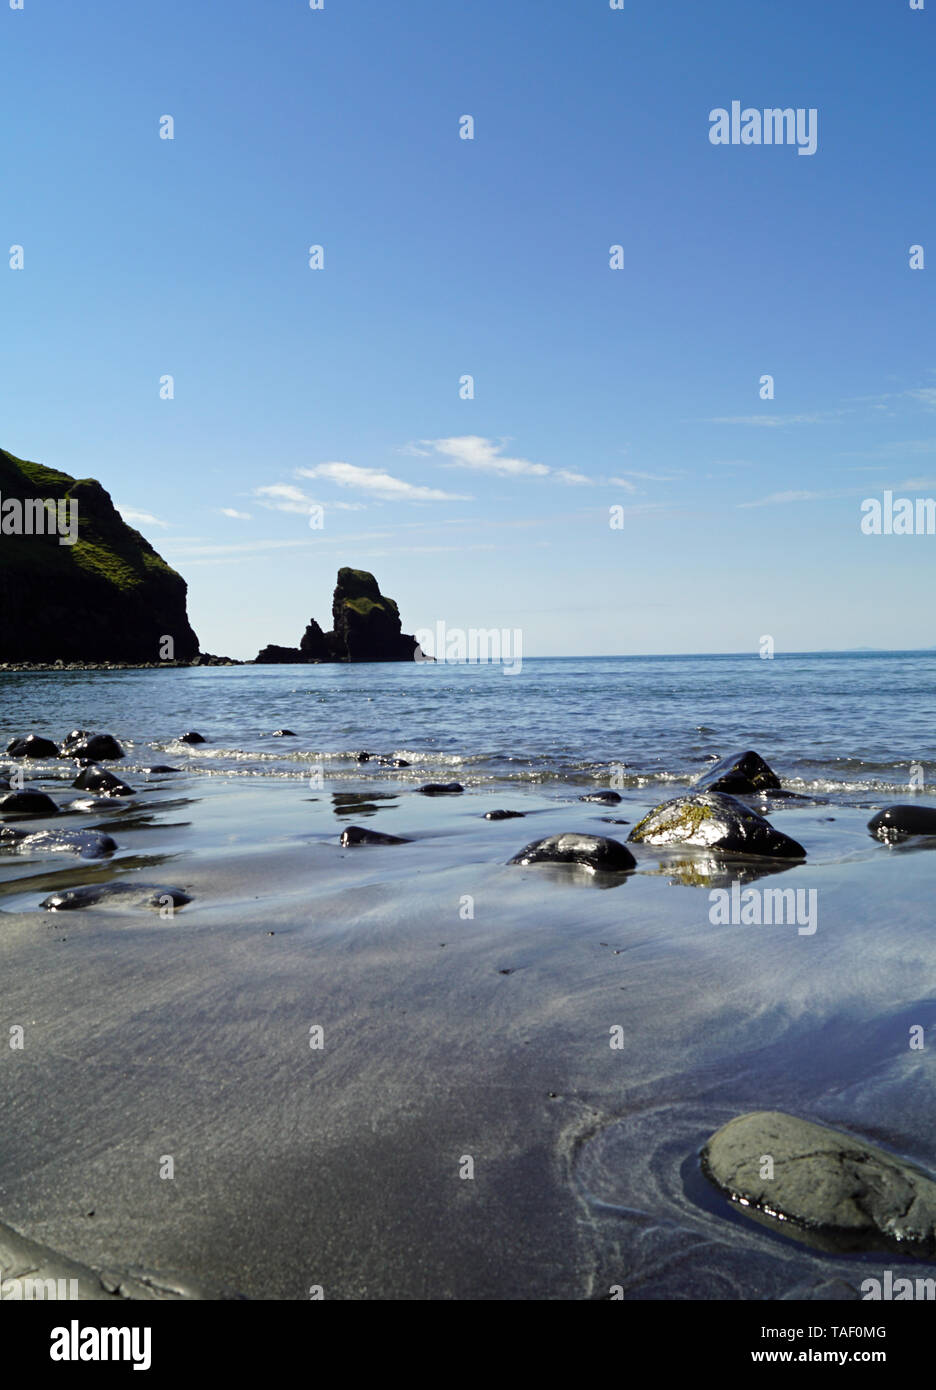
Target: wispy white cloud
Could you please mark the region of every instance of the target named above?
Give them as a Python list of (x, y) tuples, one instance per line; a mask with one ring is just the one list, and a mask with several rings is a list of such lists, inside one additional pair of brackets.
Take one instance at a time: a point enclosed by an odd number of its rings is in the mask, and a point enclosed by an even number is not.
[(736, 506), (740, 508), (751, 508), (771, 505), (818, 500), (823, 500), (840, 494), (827, 492), (791, 491), (773, 493), (766, 497), (755, 501), (737, 503)]
[[(309, 496), (299, 488), (289, 484), (274, 484), (254, 488), (254, 494), (261, 505), (269, 509), (289, 513), (308, 514), (313, 507), (320, 506), (326, 511), (330, 508), (340, 510), (361, 510), (364, 504), (339, 502), (322, 503)], [(297, 470), (297, 475), (312, 476), (308, 471)]]
[(608, 479), (609, 484), (619, 488), (630, 494), (637, 494), (639, 490), (636, 485), (627, 478), (612, 477)]
[(713, 417), (708, 423), (773, 428), (779, 428), (792, 425), (827, 423), (838, 418), (846, 412), (842, 410), (832, 410), (792, 415), (776, 415), (762, 414), (728, 417)]
[(248, 520), (252, 519), (251, 514), (231, 508), (220, 508), (220, 513), (229, 518), (243, 520)]
[(155, 526), (161, 528), (168, 528), (170, 524), (145, 511), (115, 503), (116, 508), (125, 522), (134, 526), (138, 525)]
[[(635, 478), (646, 481), (665, 483), (673, 482), (680, 478), (685, 476), (684, 470), (679, 470), (670, 474), (657, 474), (634, 470), (620, 470), (625, 477)], [(612, 478), (611, 482), (621, 486), (620, 479)]]
[(413, 484), (377, 469), (367, 468), (343, 462), (327, 462), (311, 468), (298, 468), (294, 476), (313, 479), (325, 479), (344, 487), (357, 489), (382, 500), (441, 501), (463, 501), (471, 498), (429, 487)]
[(454, 466), (506, 476), (519, 476), (523, 475), (542, 477), (549, 475), (551, 471), (548, 466), (522, 458), (503, 455), (504, 443), (474, 435), (468, 435), (431, 440), (421, 440), (420, 444), (442, 455)]
[(560, 481), (572, 485), (592, 485), (592, 479), (577, 470), (571, 469), (560, 469), (555, 471), (553, 475)]

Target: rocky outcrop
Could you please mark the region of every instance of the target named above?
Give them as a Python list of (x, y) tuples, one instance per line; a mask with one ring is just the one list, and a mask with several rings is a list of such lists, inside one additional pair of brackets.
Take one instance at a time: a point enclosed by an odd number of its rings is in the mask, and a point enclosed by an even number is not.
[(709, 1180), (750, 1216), (776, 1226), (786, 1235), (796, 1235), (791, 1225), (818, 1238), (827, 1248), (846, 1250), (897, 1249), (907, 1255), (930, 1256), (936, 1248), (936, 1181), (898, 1156), (848, 1134), (781, 1112), (763, 1111), (739, 1116), (722, 1127), (708, 1142), (701, 1155), (702, 1167)]
[(395, 601), (382, 594), (375, 578), (370, 572), (344, 567), (339, 570), (332, 605), (332, 629), (325, 633), (314, 619), (310, 619), (297, 649), (273, 644), (263, 648), (256, 658), (257, 664), (297, 664), (327, 662), (376, 662), (413, 660), (417, 645), (414, 637), (402, 633), (399, 610)]
[[(157, 663), (167, 657), (189, 663), (198, 656), (199, 642), (186, 617), (186, 582), (162, 559), (143, 536), (124, 522), (105, 489), (94, 479), (77, 480), (67, 474), (20, 459), (0, 449), (0, 663), (104, 662)], [(49, 500), (56, 522), (48, 508), (25, 506)]]

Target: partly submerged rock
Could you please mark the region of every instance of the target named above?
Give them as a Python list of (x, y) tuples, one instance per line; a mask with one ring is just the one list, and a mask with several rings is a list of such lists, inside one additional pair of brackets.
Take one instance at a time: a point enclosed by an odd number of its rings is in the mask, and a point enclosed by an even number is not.
[(59, 809), (55, 802), (45, 793), (33, 790), (16, 790), (0, 797), (0, 814), (31, 815), (53, 815), (59, 813)]
[(400, 837), (355, 826), (349, 826), (341, 833), (340, 844), (345, 847), (360, 845), (396, 845), (410, 842), (404, 837)]
[(722, 758), (711, 766), (694, 784), (694, 790), (709, 790), (735, 794), (751, 794), (755, 792), (780, 789), (780, 779), (757, 752), (749, 750), (738, 755)]
[(657, 846), (689, 845), (730, 854), (753, 855), (787, 858), (806, 858), (806, 852), (801, 845), (773, 827), (769, 822), (732, 796), (717, 792), (692, 792), (658, 806), (637, 824), (628, 837), (629, 841)]
[(875, 815), (868, 823), (868, 828), (872, 835), (884, 841), (898, 841), (913, 836), (936, 836), (936, 808), (909, 804), (889, 806)]
[[(807, 1241), (842, 1250), (900, 1249), (907, 1254), (930, 1257), (936, 1250), (936, 1181), (915, 1166), (878, 1147), (840, 1131), (781, 1112), (763, 1111), (738, 1116), (716, 1132), (701, 1151), (702, 1168), (709, 1180), (745, 1212), (769, 1224), (780, 1223), (779, 1229), (796, 1238), (798, 1228), (816, 1238)], [(761, 1174), (772, 1170), (771, 1178)]]
[(112, 882), (101, 884), (90, 884), (55, 892), (44, 899), (39, 906), (50, 911), (63, 911), (97, 906), (106, 907), (111, 906), (123, 909), (138, 907), (159, 909), (171, 904), (176, 908), (192, 901), (190, 896), (176, 887), (130, 882)]
[(586, 794), (582, 796), (578, 799), (583, 802), (595, 803), (608, 806), (616, 805), (622, 801), (621, 795), (615, 791), (609, 790), (605, 790)]
[(71, 853), (86, 858), (100, 858), (113, 853), (118, 847), (110, 835), (94, 831), (66, 831), (52, 830), (33, 832), (17, 831), (10, 827), (4, 827), (0, 832), (0, 849), (11, 849), (20, 854), (47, 853)]
[(57, 757), (59, 752), (58, 745), (50, 740), (30, 733), (24, 738), (15, 738), (11, 740), (6, 749), (6, 754), (14, 759), (27, 758), (40, 758)]
[(518, 818), (523, 818), (526, 813), (512, 810), (502, 809), (496, 809), (484, 813), (484, 818), (489, 820), (496, 821)]
[(200, 744), (208, 741), (201, 734), (196, 731), (188, 731), (179, 736), (179, 742), (190, 744)]
[(571, 864), (602, 872), (626, 872), (636, 867), (636, 860), (626, 846), (610, 838), (577, 833), (565, 833), (544, 838), (529, 844), (508, 862), (512, 864), (525, 866), (541, 864)]
[(417, 789), (419, 793), (429, 796), (449, 795), (460, 794), (465, 790), (459, 782), (453, 782), (446, 784), (432, 783), (426, 784)]
[(286, 737), (296, 737), (295, 733), (288, 729), (281, 729), (274, 730), (271, 736), (279, 738)]
[(80, 761), (96, 762), (104, 760), (117, 760), (124, 757), (124, 752), (118, 741), (111, 734), (89, 734), (84, 731), (77, 730), (70, 733), (62, 745), (59, 756)]
[(107, 797), (134, 795), (134, 789), (108, 770), (95, 766), (84, 768), (71, 785), (77, 789), (93, 792), (97, 795)]

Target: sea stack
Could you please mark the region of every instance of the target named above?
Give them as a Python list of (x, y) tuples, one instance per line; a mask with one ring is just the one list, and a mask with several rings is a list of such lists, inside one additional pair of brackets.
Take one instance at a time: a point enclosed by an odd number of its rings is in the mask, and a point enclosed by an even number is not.
[(376, 578), (368, 571), (344, 567), (339, 570), (332, 605), (332, 630), (325, 633), (314, 619), (310, 620), (297, 648), (285, 647), (272, 644), (263, 648), (256, 658), (257, 664), (305, 664), (323, 662), (376, 662), (413, 660), (417, 647), (415, 637), (402, 633), (399, 610), (395, 601), (382, 594)]

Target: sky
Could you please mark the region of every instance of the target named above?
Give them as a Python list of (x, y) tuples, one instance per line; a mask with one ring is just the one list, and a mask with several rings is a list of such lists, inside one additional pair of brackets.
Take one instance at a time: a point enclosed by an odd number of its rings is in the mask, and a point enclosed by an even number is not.
[[(519, 630), (525, 656), (755, 651), (766, 634), (780, 651), (936, 645), (931, 599), (936, 535), (868, 535), (860, 528), (865, 498), (936, 496), (936, 191), (932, 135), (936, 110), (936, 0), (671, 0), (326, 0), (87, 0), (0, 1), (4, 133), (0, 211), (0, 447), (74, 475), (98, 477), (124, 515), (189, 582), (189, 615), (206, 651), (249, 659), (267, 642), (296, 645), (310, 616), (327, 628), (337, 567), (368, 568), (400, 606), (404, 628)], [(816, 152), (801, 155), (796, 144), (714, 144), (712, 111), (815, 110)]]

